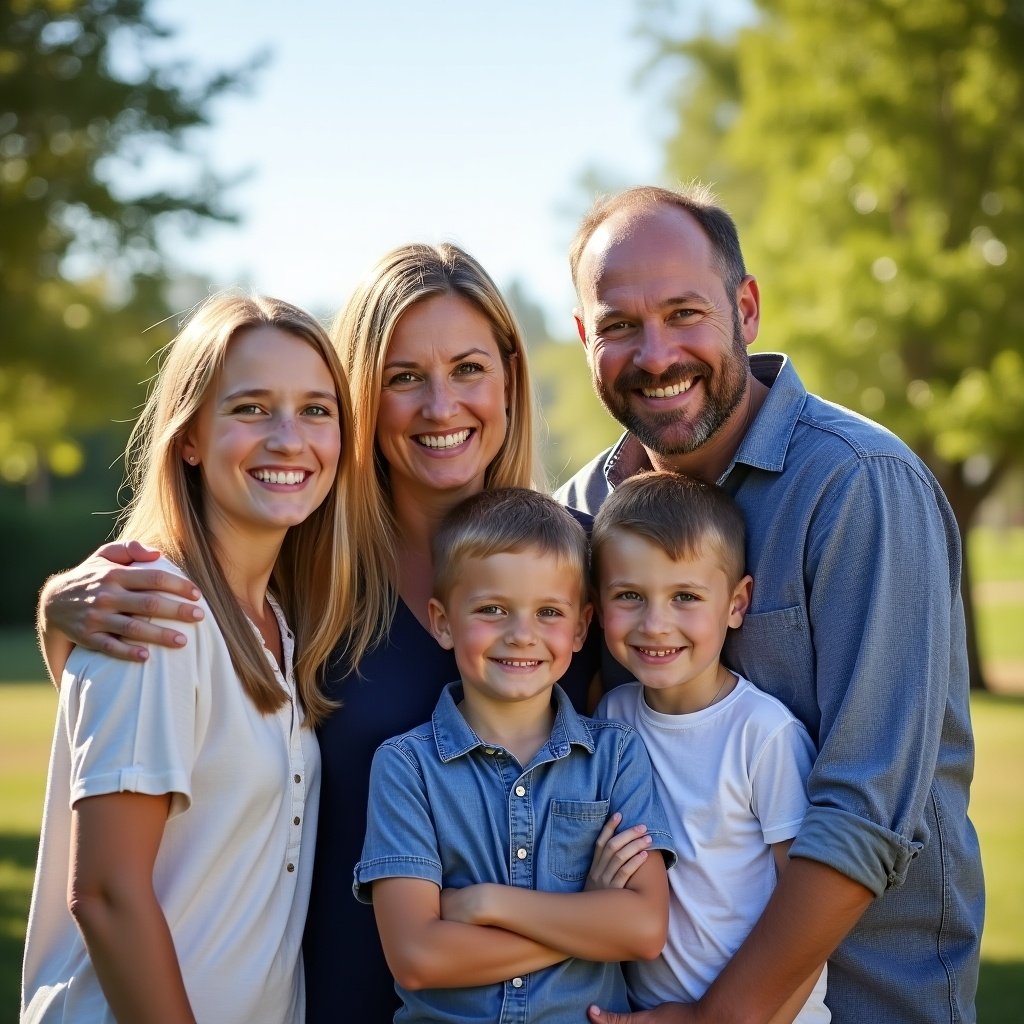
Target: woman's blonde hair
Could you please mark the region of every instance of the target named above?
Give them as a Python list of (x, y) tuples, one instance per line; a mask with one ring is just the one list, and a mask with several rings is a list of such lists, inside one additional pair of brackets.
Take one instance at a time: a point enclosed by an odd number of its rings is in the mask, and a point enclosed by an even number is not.
[(383, 369), (392, 337), (401, 316), (417, 303), (437, 295), (453, 295), (463, 300), (488, 319), (507, 375), (509, 400), (506, 434), (502, 446), (485, 473), (484, 488), (534, 485), (538, 472), (534, 448), (532, 395), (523, 336), (514, 316), (492, 279), (474, 258), (453, 244), (411, 244), (398, 247), (384, 256), (363, 281), (335, 322), (333, 337), (347, 369), (353, 394), (355, 459), (360, 475), (360, 515), (355, 518), (353, 544), (360, 562), (359, 591), (361, 622), (356, 625), (347, 653), (355, 668), (365, 653), (388, 633), (397, 601), (397, 537), (387, 467), (376, 445), (376, 427), (383, 384)]
[(323, 327), (305, 311), (274, 298), (221, 292), (200, 304), (163, 354), (161, 365), (126, 450), (127, 480), (133, 494), (121, 518), (120, 538), (135, 538), (159, 547), (202, 591), (221, 630), (246, 693), (262, 713), (272, 713), (285, 703), (287, 696), (276, 681), (257, 636), (230, 589), (207, 534), (203, 519), (203, 487), (199, 468), (186, 464), (182, 451), (183, 439), (218, 376), (231, 342), (245, 330), (272, 326), (314, 347), (330, 371), (338, 397), (342, 450), (334, 485), (321, 505), (301, 524), (289, 528), (272, 574), (271, 587), (294, 631), (296, 643), (295, 678), (308, 725), (317, 725), (333, 707), (319, 686), (321, 671), (339, 638), (350, 633), (356, 571), (346, 521), (354, 462), (351, 451), (351, 407), (345, 371)]

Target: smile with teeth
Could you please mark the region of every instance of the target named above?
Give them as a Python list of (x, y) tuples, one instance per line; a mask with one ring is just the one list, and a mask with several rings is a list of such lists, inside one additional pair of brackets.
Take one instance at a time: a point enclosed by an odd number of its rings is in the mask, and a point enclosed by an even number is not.
[(670, 398), (689, 390), (693, 383), (692, 378), (666, 387), (646, 388), (641, 389), (643, 396), (649, 398)]
[(679, 652), (683, 648), (679, 647), (654, 649), (641, 647), (634, 648), (641, 654), (647, 657), (654, 658), (665, 658), (673, 655)]
[(497, 658), (493, 660), (503, 667), (518, 668), (534, 668), (541, 664), (539, 660), (508, 659)]
[(261, 482), (278, 485), (295, 485), (304, 482), (310, 473), (304, 470), (296, 470), (282, 471), (263, 469), (257, 469), (252, 471), (251, 475)]
[(434, 449), (443, 449), (457, 447), (466, 441), (473, 432), (467, 428), (448, 434), (421, 434), (416, 437), (417, 442), (426, 447)]

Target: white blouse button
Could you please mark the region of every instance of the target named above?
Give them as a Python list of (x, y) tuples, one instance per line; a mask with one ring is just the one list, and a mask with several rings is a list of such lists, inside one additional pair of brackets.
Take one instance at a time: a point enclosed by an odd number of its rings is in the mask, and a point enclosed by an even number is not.
[(526, 859), (527, 855), (527, 850), (524, 848), (520, 848), (516, 851), (516, 855), (518, 859), (522, 860)]
[(526, 790), (524, 786), (520, 785), (515, 788), (515, 796), (521, 797), (525, 796)]

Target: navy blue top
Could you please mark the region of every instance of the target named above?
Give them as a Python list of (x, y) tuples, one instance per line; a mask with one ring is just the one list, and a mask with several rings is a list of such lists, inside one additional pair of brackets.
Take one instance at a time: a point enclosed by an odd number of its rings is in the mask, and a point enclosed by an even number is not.
[[(445, 685), (459, 677), (453, 653), (442, 648), (400, 600), (387, 639), (363, 658), (358, 676), (336, 665), (328, 672), (327, 694), (342, 704), (319, 729), (322, 765), (321, 799), (314, 872), (303, 948), (308, 1024), (336, 1024), (340, 1021), (390, 1022), (400, 1003), (384, 959), (371, 907), (357, 902), (352, 893), (353, 872), (364, 841), (370, 768), (374, 752), (384, 740), (429, 721)], [(600, 667), (600, 633), (594, 625), (587, 640), (560, 683), (577, 709), (584, 710), (589, 682)]]

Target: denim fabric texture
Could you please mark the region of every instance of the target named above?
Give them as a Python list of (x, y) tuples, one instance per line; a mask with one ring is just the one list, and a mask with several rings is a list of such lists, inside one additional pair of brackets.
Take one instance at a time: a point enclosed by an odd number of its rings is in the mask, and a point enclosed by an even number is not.
[[(878, 897), (829, 962), (828, 1003), (838, 1024), (946, 1024), (973, 1021), (984, 904), (980, 851), (967, 809), (974, 762), (960, 577), (961, 555), (958, 529), (948, 503), (928, 469), (896, 436), (861, 416), (807, 393), (788, 358), (774, 353), (751, 355), (752, 373), (771, 389), (720, 484), (736, 498), (748, 522), (747, 568), (754, 578), (752, 605), (742, 627), (728, 638), (722, 661), (783, 702), (805, 724), (819, 751), (808, 781), (810, 808), (790, 854), (820, 861), (867, 886)], [(563, 502), (593, 515), (614, 486), (650, 464), (640, 444), (627, 433), (555, 494)], [(613, 685), (629, 676), (607, 656), (606, 684)]]
[[(372, 882), (386, 877), (415, 877), (446, 888), (493, 882), (552, 892), (577, 892), (583, 888), (598, 833), (611, 811), (622, 811), (624, 822), (647, 824), (654, 849), (660, 849), (671, 864), (676, 858), (667, 818), (655, 790), (650, 762), (639, 736), (628, 725), (579, 717), (563, 691), (556, 686), (557, 713), (550, 739), (524, 769), (508, 751), (482, 742), (456, 707), (462, 696), (461, 683), (452, 683), (443, 692), (430, 723), (381, 744), (372, 762), (367, 831), (362, 858), (355, 868), (354, 891), (362, 902), (372, 900)], [(628, 1010), (625, 985), (619, 964), (569, 959), (552, 967), (493, 985), (408, 992), (395, 985), (404, 1003), (394, 1021), (454, 1022), (490, 1021), (502, 1024), (579, 1024), (592, 1001), (608, 1009)]]

